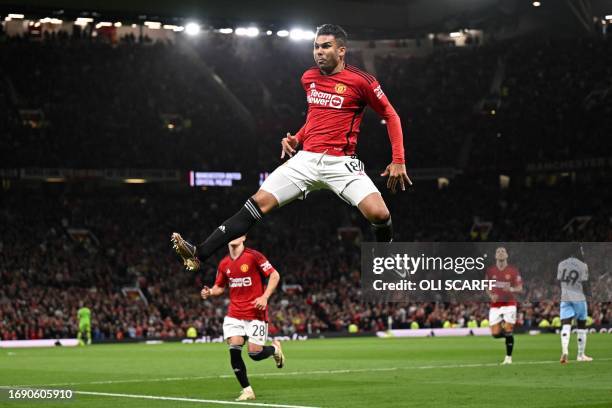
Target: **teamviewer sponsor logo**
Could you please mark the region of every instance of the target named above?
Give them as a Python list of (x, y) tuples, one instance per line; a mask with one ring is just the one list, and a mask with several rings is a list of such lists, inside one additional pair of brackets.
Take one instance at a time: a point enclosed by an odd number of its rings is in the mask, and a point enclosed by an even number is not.
[(311, 89), (307, 97), (308, 104), (313, 104), (328, 107), (339, 109), (343, 106), (344, 97), (342, 96), (336, 95), (329, 93), (317, 91), (316, 89)]
[(252, 285), (252, 281), (250, 277), (245, 277), (241, 278), (230, 278), (230, 282), (229, 284), (230, 288), (243, 287), (247, 287)]

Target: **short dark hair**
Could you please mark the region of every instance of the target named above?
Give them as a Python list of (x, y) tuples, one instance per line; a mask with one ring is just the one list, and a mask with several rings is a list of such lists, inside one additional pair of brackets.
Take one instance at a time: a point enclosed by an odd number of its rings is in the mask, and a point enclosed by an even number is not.
[(348, 34), (343, 28), (338, 25), (332, 24), (323, 24), (317, 28), (316, 37), (323, 35), (333, 35), (335, 38), (337, 43), (342, 46), (346, 45), (348, 38)]

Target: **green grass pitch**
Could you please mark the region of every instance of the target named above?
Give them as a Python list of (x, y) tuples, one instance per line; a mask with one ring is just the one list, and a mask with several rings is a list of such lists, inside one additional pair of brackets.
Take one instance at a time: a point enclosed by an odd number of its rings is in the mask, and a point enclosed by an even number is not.
[[(481, 337), (394, 339), (360, 338), (284, 342), (287, 365), (282, 371), (276, 368), (272, 359), (256, 363), (244, 356), (259, 406), (344, 407), (497, 407), (501, 406), (550, 408), (589, 407), (612, 407), (612, 334), (590, 334), (586, 352), (596, 360), (590, 363), (575, 362), (576, 338), (574, 333), (570, 349), (572, 361), (566, 366), (559, 365), (560, 341), (557, 335), (516, 335), (514, 365), (499, 366), (505, 353), (503, 340)], [(143, 407), (150, 408), (253, 405), (232, 402), (241, 390), (230, 368), (227, 347), (222, 344), (185, 344), (170, 343), (157, 345), (132, 344), (98, 345), (76, 348), (0, 349), (0, 385), (50, 386), (78, 391), (123, 395), (77, 394), (75, 400), (60, 402), (0, 401), (0, 406), (13, 407)], [(157, 398), (145, 400), (139, 396), (152, 396)]]

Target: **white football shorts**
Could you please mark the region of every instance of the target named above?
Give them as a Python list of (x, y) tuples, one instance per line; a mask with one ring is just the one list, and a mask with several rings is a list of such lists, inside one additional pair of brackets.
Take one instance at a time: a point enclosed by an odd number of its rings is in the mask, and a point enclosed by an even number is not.
[(490, 326), (503, 322), (508, 323), (513, 325), (516, 323), (517, 313), (517, 306), (502, 306), (500, 307), (494, 307), (490, 308), (489, 317), (489, 324)]
[(280, 207), (296, 199), (305, 199), (308, 193), (322, 189), (329, 189), (350, 205), (356, 206), (367, 196), (372, 193), (380, 193), (376, 186), (365, 172), (364, 164), (359, 159), (348, 156), (334, 156), (323, 153), (314, 153), (306, 151), (299, 151), (296, 155), (273, 171), (259, 188), (274, 195)]
[(258, 345), (263, 346), (266, 344), (268, 331), (268, 326), (267, 322), (256, 320), (242, 320), (227, 316), (224, 318), (223, 329), (224, 339), (236, 336), (248, 338), (248, 342)]

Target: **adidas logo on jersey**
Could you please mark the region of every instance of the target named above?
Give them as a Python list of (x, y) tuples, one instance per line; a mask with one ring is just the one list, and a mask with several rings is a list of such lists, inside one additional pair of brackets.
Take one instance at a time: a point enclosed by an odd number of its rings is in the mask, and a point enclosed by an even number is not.
[(226, 226), (222, 225), (217, 228), (222, 232), (225, 233), (226, 228), (224, 227)]

